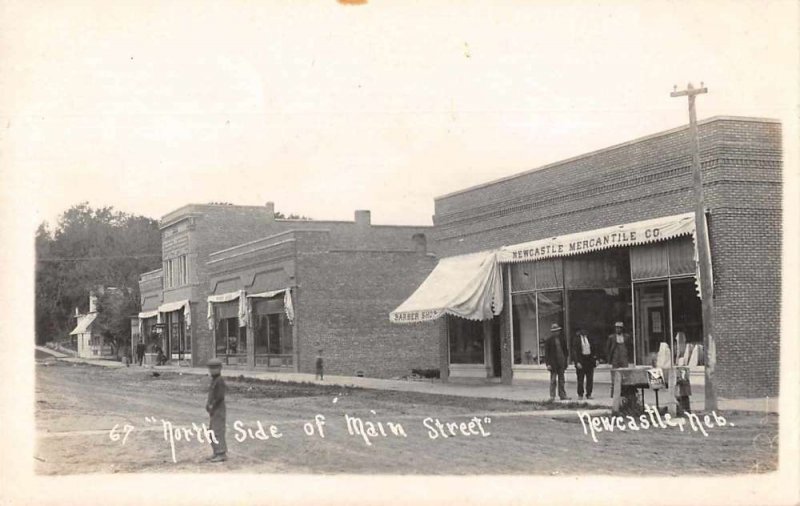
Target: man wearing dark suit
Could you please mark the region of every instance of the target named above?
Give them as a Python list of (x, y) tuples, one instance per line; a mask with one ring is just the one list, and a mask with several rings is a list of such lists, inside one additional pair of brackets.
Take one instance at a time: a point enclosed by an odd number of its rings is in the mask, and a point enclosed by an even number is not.
[(550, 373), (550, 401), (555, 400), (556, 384), (558, 387), (558, 392), (560, 400), (568, 400), (565, 388), (565, 382), (564, 373), (568, 363), (568, 353), (566, 345), (562, 336), (562, 329), (558, 323), (552, 323), (549, 337), (545, 342), (545, 362)]
[(578, 398), (583, 400), (584, 394), (584, 380), (585, 386), (586, 399), (591, 399), (593, 390), (593, 379), (594, 371), (597, 361), (594, 346), (584, 329), (579, 328), (576, 332), (572, 345), (573, 355), (573, 360), (576, 370), (577, 380), (578, 384), (577, 388)]

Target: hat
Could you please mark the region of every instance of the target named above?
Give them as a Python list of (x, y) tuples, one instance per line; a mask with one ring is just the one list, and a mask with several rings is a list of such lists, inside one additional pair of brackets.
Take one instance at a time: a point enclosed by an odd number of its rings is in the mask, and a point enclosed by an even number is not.
[(622, 321), (618, 321), (615, 323), (615, 327), (624, 327), (624, 323)]
[(222, 368), (222, 364), (221, 360), (217, 359), (210, 359), (207, 363), (207, 367), (211, 368), (218, 367)]
[(551, 323), (550, 331), (553, 332), (557, 331), (562, 330), (562, 327), (557, 323), (553, 323), (552, 325)]

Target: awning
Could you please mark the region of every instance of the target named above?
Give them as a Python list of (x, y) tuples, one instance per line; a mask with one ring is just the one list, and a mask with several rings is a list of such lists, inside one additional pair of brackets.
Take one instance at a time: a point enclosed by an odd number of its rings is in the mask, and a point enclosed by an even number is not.
[[(294, 320), (294, 314), (293, 303), (291, 295), (291, 289), (288, 288), (246, 295), (248, 299), (255, 298), (271, 298), (284, 293), (284, 310), (288, 320), (292, 325)], [(252, 318), (251, 312), (252, 308), (250, 304), (248, 304), (248, 313), (250, 318)]]
[(695, 229), (694, 213), (677, 215), (642, 221), (538, 240), (515, 245), (502, 247), (498, 254), (498, 261), (502, 263), (530, 262), (542, 259), (575, 255), (615, 247), (625, 247), (667, 240), (685, 235), (694, 235)]
[(187, 327), (191, 326), (191, 321), (190, 300), (182, 300), (180, 301), (171, 302), (160, 305), (158, 308), (159, 318), (161, 313), (167, 313), (180, 310), (183, 310), (184, 314), (184, 320)]
[(240, 328), (247, 325), (247, 315), (245, 294), (244, 290), (240, 290), (217, 295), (212, 295), (207, 298), (208, 305), (207, 314), (207, 321), (209, 330), (213, 330), (215, 325), (213, 304), (220, 303), (230, 302), (238, 299), (239, 303), (238, 314)]
[(95, 313), (89, 313), (91, 314), (84, 315), (80, 317), (75, 328), (70, 333), (70, 335), (80, 334), (88, 332), (91, 325), (95, 320), (98, 314)]
[[(695, 283), (697, 294), (701, 295), (695, 219), (695, 213), (685, 213), (582, 232), (533, 241), (510, 246), (505, 246), (500, 249), (497, 257), (499, 262), (504, 263), (528, 262), (550, 258), (574, 255), (615, 247), (626, 247), (668, 240), (682, 236), (691, 235), (694, 243), (694, 256), (696, 268)], [(707, 228), (707, 220), (703, 225)]]
[(289, 290), (285, 288), (286, 289), (282, 289), (270, 291), (251, 294), (246, 295), (249, 298), (271, 298), (281, 294)]
[(442, 258), (432, 272), (411, 296), (390, 314), (390, 320), (394, 323), (410, 323), (433, 320), (448, 314), (471, 320), (488, 320), (501, 313), (503, 308), (502, 277), (495, 250), (478, 253)]
[(147, 311), (138, 313), (138, 318), (141, 320), (156, 317), (158, 316), (159, 312), (158, 310), (153, 310), (151, 311)]

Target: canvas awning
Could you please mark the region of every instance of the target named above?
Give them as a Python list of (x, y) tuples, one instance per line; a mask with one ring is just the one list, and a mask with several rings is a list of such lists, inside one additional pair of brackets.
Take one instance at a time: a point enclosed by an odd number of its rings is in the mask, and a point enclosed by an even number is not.
[(75, 328), (70, 333), (70, 335), (82, 334), (88, 332), (91, 325), (95, 320), (98, 314), (95, 313), (89, 313), (91, 314), (84, 315), (80, 317)]
[[(504, 263), (528, 262), (550, 258), (569, 256), (616, 247), (628, 247), (662, 241), (689, 235), (693, 237), (695, 266), (695, 285), (699, 297), (701, 295), (697, 246), (695, 214), (691, 213), (680, 214), (635, 222), (517, 244), (500, 248), (497, 257), (499, 262)], [(707, 228), (707, 222), (703, 224)]]
[(488, 320), (501, 313), (503, 308), (502, 277), (495, 251), (486, 251), (478, 253), (442, 258), (431, 273), (413, 294), (390, 314), (390, 320), (394, 323), (411, 323), (434, 320), (445, 314), (449, 314), (471, 320)]
[(159, 312), (158, 310), (153, 310), (151, 311), (146, 311), (138, 313), (138, 318), (141, 320), (156, 317), (158, 316)]
[(217, 295), (211, 295), (207, 297), (208, 306), (207, 307), (207, 321), (209, 330), (213, 330), (215, 325), (213, 304), (220, 303), (231, 302), (235, 300), (239, 300), (238, 311), (239, 326), (242, 327), (246, 326), (247, 320), (246, 299), (244, 290), (238, 290), (240, 291), (229, 292)]
[(191, 319), (190, 300), (181, 300), (179, 301), (171, 302), (162, 304), (158, 307), (159, 319), (161, 313), (167, 313), (180, 310), (183, 310), (184, 314), (184, 320), (187, 327), (191, 326)]
[(685, 235), (693, 235), (695, 231), (694, 213), (682, 214), (647, 220), (543, 239), (502, 247), (498, 254), (498, 262), (505, 263), (528, 262), (550, 258), (574, 255), (616, 247), (625, 247), (667, 240)]
[[(246, 295), (248, 299), (255, 298), (271, 298), (284, 293), (284, 310), (288, 320), (292, 325), (294, 321), (294, 311), (290, 288), (285, 288), (276, 290)], [(248, 305), (248, 311), (250, 311), (250, 305)]]

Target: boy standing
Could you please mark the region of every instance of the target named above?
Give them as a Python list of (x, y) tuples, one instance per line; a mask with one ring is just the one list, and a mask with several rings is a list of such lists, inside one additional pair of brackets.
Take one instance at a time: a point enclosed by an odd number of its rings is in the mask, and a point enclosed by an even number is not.
[(210, 416), (210, 427), (216, 439), (212, 438), (211, 442), (213, 454), (209, 460), (212, 462), (222, 462), (227, 460), (227, 448), (225, 439), (226, 427), (226, 408), (225, 401), (226, 385), (221, 375), (222, 363), (219, 359), (210, 359), (207, 364), (211, 378), (207, 400), (206, 409)]

